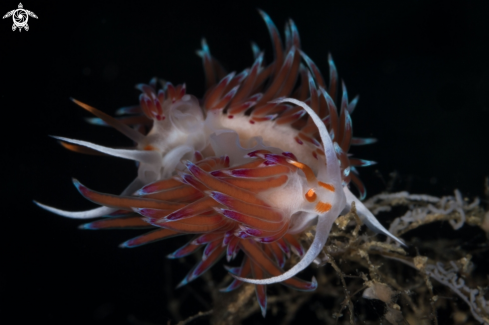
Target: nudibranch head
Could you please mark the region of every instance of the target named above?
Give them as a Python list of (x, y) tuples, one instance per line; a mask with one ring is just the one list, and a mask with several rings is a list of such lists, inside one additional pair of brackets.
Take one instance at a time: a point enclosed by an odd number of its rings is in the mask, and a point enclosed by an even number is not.
[[(262, 53), (254, 47), (255, 60), (252, 66), (240, 73), (227, 74), (216, 59), (211, 56), (205, 39), (198, 54), (203, 59), (207, 89), (202, 101), (187, 93), (185, 85), (176, 85), (154, 79), (147, 85), (141, 84), (136, 86), (141, 92), (138, 105), (120, 109), (117, 114), (135, 114), (118, 120), (78, 100), (73, 101), (98, 117), (89, 121), (95, 124), (112, 126), (135, 142), (134, 149), (114, 149), (79, 140), (57, 137), (67, 149), (83, 153), (97, 152), (138, 161), (138, 177), (119, 195), (100, 193), (86, 187), (75, 179), (74, 184), (82, 195), (102, 207), (87, 211), (70, 212), (39, 204), (43, 208), (63, 216), (76, 219), (105, 218), (82, 225), (82, 229), (131, 228), (154, 228), (150, 232), (124, 242), (121, 247), (129, 248), (180, 235), (194, 234), (189, 242), (168, 256), (174, 258), (185, 256), (204, 246), (202, 259), (179, 284), (184, 285), (201, 275), (225, 255), (228, 261), (232, 261), (240, 250), (245, 254), (240, 266), (228, 269), (235, 278), (224, 291), (234, 290), (243, 282), (254, 283), (263, 315), (266, 309), (266, 291), (264, 285), (279, 282), (299, 290), (314, 290), (317, 284), (314, 278), (310, 283), (294, 276), (314, 261), (325, 245), (334, 220), (355, 202), (357, 213), (370, 228), (393, 237), (348, 189), (350, 181), (358, 188), (361, 197), (365, 197), (365, 188), (357, 176), (355, 167), (369, 165), (373, 163), (348, 156), (349, 146), (372, 143), (373, 139), (353, 138), (351, 116), (358, 99), (350, 101), (343, 83), (339, 113), (335, 103), (338, 81), (335, 65), (329, 55), (330, 80), (327, 86), (317, 66), (301, 49), (298, 32), (293, 20), (286, 25), (286, 39), (284, 47), (275, 26), (265, 12), (260, 12), (268, 27), (274, 46), (274, 61), (266, 66)], [(300, 242), (301, 232), (316, 224), (316, 237), (306, 252)], [(302, 259), (288, 271), (282, 270), (291, 250)]]

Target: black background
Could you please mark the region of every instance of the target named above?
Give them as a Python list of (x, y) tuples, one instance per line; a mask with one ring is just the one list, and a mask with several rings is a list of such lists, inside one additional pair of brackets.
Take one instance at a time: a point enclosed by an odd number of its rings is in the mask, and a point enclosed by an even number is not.
[[(69, 178), (75, 177), (91, 188), (104, 192), (118, 193), (136, 176), (134, 162), (112, 158), (85, 156), (63, 150), (49, 135), (65, 136), (110, 146), (129, 145), (125, 138), (112, 130), (86, 124), (82, 119), (90, 115), (69, 101), (71, 96), (112, 114), (119, 107), (137, 103), (138, 93), (133, 86), (156, 76), (178, 83), (186, 82), (188, 92), (198, 96), (203, 94), (204, 77), (200, 59), (194, 54), (203, 36), (207, 39), (212, 54), (222, 62), (228, 71), (241, 71), (252, 63), (250, 40), (265, 50), (270, 63), (272, 50), (266, 28), (255, 8), (266, 10), (282, 33), (286, 19), (293, 18), (299, 29), (303, 48), (327, 76), (327, 53), (332, 53), (341, 78), (346, 82), (350, 96), (360, 94), (360, 102), (352, 117), (355, 136), (378, 137), (379, 143), (351, 150), (359, 157), (378, 161), (377, 165), (360, 171), (370, 195), (382, 191), (389, 174), (396, 169), (401, 174), (396, 189), (438, 195), (450, 195), (456, 187), (467, 197), (482, 196), (484, 177), (488, 176), (489, 68), (489, 25), (487, 1), (411, 1), (273, 1), (230, 3), (203, 1), (103, 2), (24, 1), (22, 5), (40, 18), (29, 18), (30, 31), (11, 32), (12, 18), (0, 20), (0, 102), (2, 113), (2, 232), (0, 288), (0, 322), (4, 324), (24, 324), (35, 322), (54, 324), (127, 324), (128, 315), (162, 325), (172, 318), (166, 308), (169, 296), (192, 262), (168, 261), (163, 257), (178, 247), (178, 239), (130, 250), (118, 249), (119, 243), (138, 234), (134, 231), (84, 231), (76, 229), (79, 222), (53, 215), (34, 206), (32, 199), (70, 211), (94, 207), (78, 194)], [(189, 305), (183, 314), (190, 315), (207, 308), (197, 302)], [(1, 15), (17, 7), (18, 1), (1, 2)]]

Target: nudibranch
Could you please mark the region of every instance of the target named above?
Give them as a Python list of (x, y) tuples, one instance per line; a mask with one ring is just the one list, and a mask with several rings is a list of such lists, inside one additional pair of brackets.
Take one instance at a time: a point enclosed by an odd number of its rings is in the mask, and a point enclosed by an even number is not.
[[(201, 260), (184, 278), (179, 286), (184, 285), (201, 275), (225, 255), (228, 262), (235, 259), (240, 249), (244, 254), (240, 267), (226, 267), (235, 279), (221, 292), (235, 289), (244, 282), (255, 283), (257, 298), (264, 316), (266, 309), (266, 285), (279, 282), (295, 289), (307, 291), (317, 288), (317, 280), (305, 281), (294, 276), (314, 261), (325, 245), (333, 223), (338, 216), (348, 212), (354, 201), (357, 213), (368, 227), (401, 242), (387, 231), (349, 189), (350, 182), (356, 186), (362, 199), (366, 190), (357, 175), (356, 167), (369, 165), (373, 162), (351, 157), (348, 153), (350, 145), (370, 144), (375, 140), (352, 137), (352, 114), (359, 97), (349, 101), (346, 88), (342, 83), (338, 111), (335, 101), (339, 84), (336, 69), (330, 54), (329, 59), (329, 82), (327, 86), (316, 64), (302, 51), (298, 31), (293, 21), (289, 20), (285, 28), (285, 47), (274, 24), (266, 13), (260, 11), (271, 36), (274, 52), (274, 62), (265, 65), (263, 52), (254, 44), (254, 64), (240, 73), (226, 73), (219, 63), (211, 54), (205, 40), (197, 53), (203, 60), (207, 90), (202, 100), (187, 93), (186, 86), (155, 79), (135, 87), (141, 91), (138, 105), (120, 109), (116, 114), (129, 116), (116, 119), (86, 104), (73, 100), (77, 104), (95, 115), (89, 122), (113, 127), (135, 142), (134, 149), (114, 149), (79, 140), (57, 137), (63, 146), (75, 152), (104, 154), (138, 161), (138, 177), (119, 195), (101, 193), (90, 189), (74, 179), (74, 184), (84, 197), (101, 206), (88, 211), (70, 212), (37, 203), (42, 208), (65, 217), (77, 219), (104, 218), (82, 225), (81, 229), (134, 228), (152, 228), (149, 232), (124, 242), (121, 247), (131, 248), (180, 235), (194, 235), (187, 244), (170, 254), (168, 258), (180, 258), (204, 247)], [(306, 229), (316, 225), (315, 238), (306, 252), (298, 238)], [(291, 251), (302, 259), (287, 271), (282, 270)]]

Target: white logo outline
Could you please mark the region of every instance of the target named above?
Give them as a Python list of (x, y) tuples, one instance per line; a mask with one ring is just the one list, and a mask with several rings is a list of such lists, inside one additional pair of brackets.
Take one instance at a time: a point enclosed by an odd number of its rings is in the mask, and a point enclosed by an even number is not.
[(36, 15), (31, 11), (23, 9), (23, 7), (22, 3), (19, 3), (18, 8), (19, 9), (15, 9), (8, 12), (3, 17), (3, 19), (7, 18), (11, 16), (12, 16), (14, 24), (12, 26), (12, 31), (16, 31), (17, 27), (20, 33), (23, 27), (27, 32), (29, 29), (29, 27), (27, 23), (29, 16), (38, 19), (38, 16)]

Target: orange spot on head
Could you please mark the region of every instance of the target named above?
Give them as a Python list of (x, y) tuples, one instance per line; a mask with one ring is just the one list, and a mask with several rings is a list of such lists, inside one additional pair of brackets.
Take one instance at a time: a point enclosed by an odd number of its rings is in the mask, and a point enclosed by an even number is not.
[(149, 150), (147, 151), (156, 150), (156, 148), (154, 148), (154, 147), (150, 145), (146, 145), (143, 149), (144, 150)]
[(335, 191), (335, 187), (332, 185), (318, 181), (318, 185), (324, 188), (333, 192)]
[(306, 200), (309, 202), (314, 202), (316, 200), (317, 196), (313, 189), (309, 189), (309, 190), (305, 195)]
[(312, 170), (308, 165), (292, 160), (289, 160), (288, 158), (287, 162), (292, 165), (302, 170), (304, 173), (308, 182), (317, 180)]
[(328, 203), (326, 203), (319, 201), (316, 205), (316, 211), (320, 213), (323, 213), (329, 211), (331, 209), (332, 205)]

